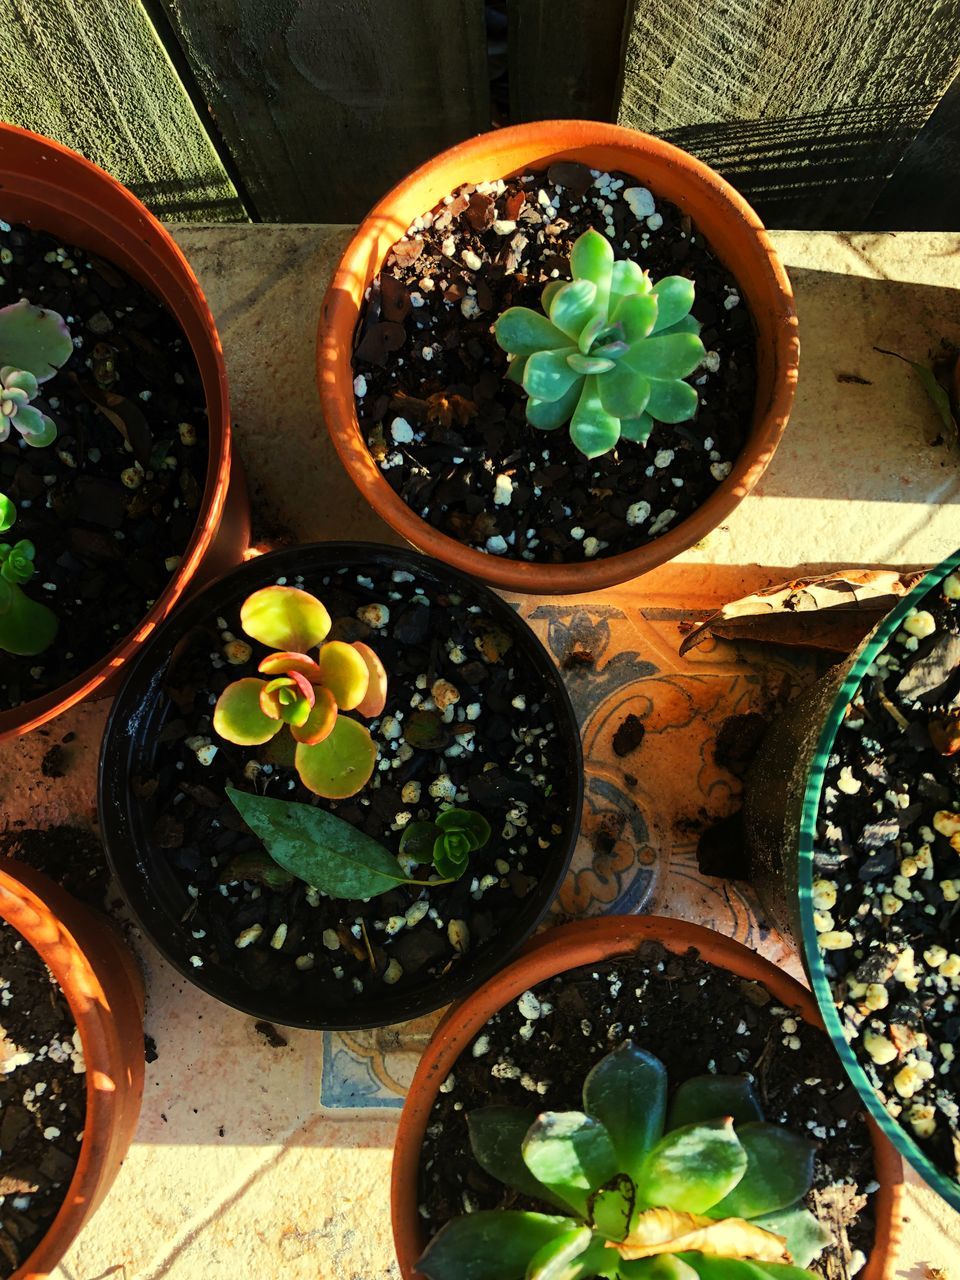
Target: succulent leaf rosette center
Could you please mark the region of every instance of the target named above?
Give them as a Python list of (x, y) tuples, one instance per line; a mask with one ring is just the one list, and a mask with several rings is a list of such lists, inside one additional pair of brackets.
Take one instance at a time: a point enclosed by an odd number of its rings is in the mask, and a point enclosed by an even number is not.
[(696, 389), (684, 380), (697, 369), (705, 355), (698, 322), (690, 315), (695, 293), (693, 281), (681, 276), (664, 277), (656, 285), (634, 260), (616, 261), (608, 238), (590, 228), (575, 241), (570, 258), (572, 280), (548, 282), (542, 294), (543, 314), (526, 307), (511, 307), (499, 317), (493, 329), (498, 343), (511, 357), (507, 376), (521, 384), (528, 395), (526, 417), (533, 427), (553, 431), (569, 421), (572, 443), (590, 459), (606, 453), (622, 438), (644, 444), (656, 421), (675, 424), (693, 418), (699, 405)]
[[(25, 538), (14, 543), (0, 542), (0, 651), (20, 656), (33, 656), (43, 652), (52, 644), (58, 629), (58, 618), (48, 607), (30, 599), (21, 589), (35, 574), (35, 548), (33, 543)], [(5, 533), (16, 523), (17, 515), (15, 504), (6, 494), (0, 493), (0, 534)]]
[[(257, 670), (268, 679), (245, 677), (225, 688), (214, 709), (213, 727), (221, 737), (241, 746), (265, 745), (287, 726), (296, 744), (294, 762), (302, 783), (314, 793), (334, 800), (357, 793), (371, 777), (378, 751), (367, 728), (342, 713), (354, 711), (368, 719), (381, 714), (386, 703), (387, 674), (377, 654), (363, 642), (324, 641), (332, 626), (329, 614), (319, 599), (297, 588), (278, 585), (255, 591), (241, 606), (241, 625), (245, 635), (275, 650), (261, 660)], [(320, 645), (315, 658), (307, 652)]]
[(627, 1041), (592, 1067), (583, 1084), (583, 1111), (543, 1112), (512, 1105), (488, 1105), (467, 1116), (472, 1155), (486, 1174), (552, 1211), (482, 1210), (451, 1219), (429, 1243), (416, 1265), (417, 1273), (433, 1280), (588, 1280), (812, 1280), (806, 1268), (831, 1238), (802, 1203), (813, 1179), (815, 1144), (765, 1119), (747, 1076), (706, 1075), (683, 1081), (668, 1102), (667, 1071), (658, 1058)]
[(58, 313), (34, 306), (25, 299), (0, 309), (0, 444), (8, 438), (12, 429), (16, 429), (27, 445), (44, 448), (58, 437), (55, 421), (31, 403), (38, 396), (40, 384), (52, 378), (73, 352), (73, 344), (67, 325)]

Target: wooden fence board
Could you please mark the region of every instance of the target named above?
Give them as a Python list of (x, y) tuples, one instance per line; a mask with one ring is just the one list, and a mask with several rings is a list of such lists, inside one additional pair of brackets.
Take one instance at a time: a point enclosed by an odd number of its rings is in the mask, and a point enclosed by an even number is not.
[(908, 228), (914, 230), (945, 231), (960, 230), (960, 75), (958, 75), (923, 128), (911, 144), (870, 214), (865, 227), (870, 230), (894, 230)]
[(609, 121), (615, 118), (618, 104), (625, 16), (628, 0), (508, 0), (511, 121), (516, 123), (540, 119), (576, 118)]
[(443, 148), (489, 126), (489, 102), (482, 0), (219, 0), (213, 5), (192, 0), (161, 0), (260, 218), (273, 221), (355, 222), (407, 171)]
[(0, 44), (6, 52), (0, 82), (0, 119), (43, 133), (81, 152), (127, 185), (160, 216), (183, 221), (220, 221), (245, 219), (246, 213), (208, 135), (139, 0), (5, 0), (0, 6)]
[(952, 0), (931, 0), (917, 5), (902, 0), (674, 0), (669, 4), (630, 0), (619, 121), (667, 137), (715, 166), (749, 197), (769, 224), (788, 227), (855, 228), (861, 226), (906, 149), (921, 129), (960, 66), (960, 7)]

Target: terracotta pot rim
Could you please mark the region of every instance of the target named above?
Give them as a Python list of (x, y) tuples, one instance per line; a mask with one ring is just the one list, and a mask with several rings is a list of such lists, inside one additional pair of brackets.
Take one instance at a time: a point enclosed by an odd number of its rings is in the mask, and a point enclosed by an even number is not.
[[(86, 1070), (84, 1131), (76, 1166), (56, 1215), (30, 1255), (23, 1262), (10, 1280), (38, 1280), (53, 1269), (90, 1215), (92, 1203), (107, 1189), (102, 1184), (103, 1170), (111, 1161), (112, 1151), (95, 1149), (107, 1133), (114, 1137), (126, 1093), (116, 1084), (117, 1066), (128, 1061), (108, 997), (86, 950), (62, 917), (63, 904), (106, 930), (112, 928), (41, 873), (13, 859), (5, 859), (0, 867), (0, 917), (13, 927), (47, 965), (64, 995), (79, 1032)], [(121, 981), (125, 981), (142, 1017), (144, 1001), (142, 982), (128, 958)], [(132, 1068), (133, 1090), (142, 1093), (143, 1059)]]
[[(46, 137), (14, 125), (0, 122), (0, 154), (6, 137), (20, 139), (66, 160), (74, 173), (84, 172), (89, 180), (110, 188), (126, 202), (129, 219), (138, 219), (157, 235), (178, 271), (185, 299), (194, 306), (206, 329), (216, 370), (217, 386), (223, 404), (219, 420), (215, 421), (206, 396), (209, 427), (209, 454), (204, 489), (193, 532), (177, 570), (140, 622), (104, 656), (55, 690), (0, 713), (0, 741), (33, 730), (96, 692), (129, 658), (186, 591), (212, 545), (222, 520), (230, 483), (231, 463), (231, 431), (228, 383), (220, 340), (215, 322), (198, 281), (185, 256), (164, 226), (122, 183), (78, 153)], [(1, 179), (0, 188), (17, 189), (17, 176)], [(165, 299), (161, 299), (171, 314), (173, 309)], [(196, 358), (195, 346), (184, 333)], [(10, 721), (10, 727), (3, 727), (4, 720)]]
[[(655, 940), (677, 955), (694, 946), (706, 962), (764, 985), (780, 1003), (799, 1012), (805, 1021), (823, 1030), (823, 1024), (815, 997), (809, 990), (754, 951), (724, 934), (678, 918), (652, 916), (600, 916), (548, 929), (531, 940), (517, 958), (476, 991), (450, 1007), (439, 1024), (418, 1065), (401, 1114), (391, 1171), (391, 1216), (395, 1247), (403, 1280), (419, 1280), (414, 1265), (423, 1245), (418, 1205), (419, 1158), (430, 1112), (440, 1086), (465, 1048), (490, 1017), (525, 990), (563, 972), (634, 951), (643, 941)], [(902, 1165), (897, 1152), (869, 1118), (876, 1175), (881, 1184), (876, 1207), (877, 1224), (873, 1250), (863, 1275), (864, 1280), (893, 1280), (899, 1243), (902, 1196)]]
[[(657, 137), (617, 125), (586, 121), (552, 120), (512, 126), (477, 136), (451, 148), (421, 165), (390, 191), (363, 220), (346, 249), (326, 293), (320, 313), (317, 342), (317, 376), (324, 417), (331, 439), (350, 477), (376, 512), (395, 530), (415, 546), (500, 589), (547, 594), (587, 593), (633, 578), (679, 555), (717, 526), (759, 482), (784, 432), (795, 392), (799, 355), (796, 314), (790, 282), (764, 227), (754, 210), (730, 184), (696, 158)], [(687, 518), (649, 544), (599, 560), (552, 565), (494, 556), (470, 547), (433, 528), (394, 493), (366, 448), (355, 412), (350, 357), (359, 308), (352, 294), (383, 261), (377, 250), (379, 227), (389, 228), (394, 240), (407, 228), (394, 212), (396, 205), (417, 188), (438, 165), (463, 167), (466, 179), (475, 156), (489, 150), (521, 143), (536, 146), (545, 159), (593, 146), (623, 147), (626, 168), (632, 158), (650, 156), (685, 173), (688, 187), (709, 191), (718, 205), (725, 204), (729, 220), (743, 223), (772, 317), (772, 387), (767, 403), (755, 405), (753, 428), (726, 480)], [(764, 337), (755, 314), (759, 344)]]

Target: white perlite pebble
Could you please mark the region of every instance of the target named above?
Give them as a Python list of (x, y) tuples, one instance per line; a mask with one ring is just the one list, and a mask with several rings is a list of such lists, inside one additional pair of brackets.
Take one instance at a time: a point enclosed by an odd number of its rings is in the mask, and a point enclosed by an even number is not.
[(521, 995), (517, 1001), (517, 1006), (519, 1011), (524, 1018), (529, 1021), (533, 1021), (539, 1018), (541, 1013), (541, 1005), (539, 1000), (532, 991), (528, 990)]
[(511, 220), (495, 220), (493, 224), (493, 230), (497, 235), (504, 236), (511, 234), (516, 230), (517, 225), (515, 221)]
[(713, 478), (719, 482), (726, 478), (732, 470), (732, 462), (727, 461), (725, 462), (715, 462), (711, 464), (710, 470)]
[(480, 313), (480, 308), (475, 297), (469, 296), (465, 296), (461, 301), (460, 307), (462, 315), (467, 319), (475, 319)]
[(838, 789), (844, 793), (850, 795), (855, 795), (860, 791), (862, 783), (854, 777), (849, 766), (844, 766), (841, 770), (836, 784)]
[(412, 442), (414, 438), (414, 432), (412, 427), (407, 420), (401, 417), (396, 417), (391, 424), (391, 434), (395, 443), (399, 444), (403, 444)]
[(468, 269), (476, 271), (480, 269), (482, 265), (482, 260), (473, 250), (467, 249), (461, 253), (461, 260)]
[(591, 558), (597, 554), (601, 546), (600, 541), (595, 537), (589, 536), (583, 541), (583, 546), (585, 557)]
[(673, 460), (675, 455), (673, 450), (667, 449), (662, 449), (654, 456), (654, 466), (658, 468), (664, 468), (670, 465)]
[(654, 213), (646, 218), (646, 225), (649, 230), (655, 231), (660, 229), (663, 224), (663, 217), (658, 213)]
[(740, 304), (740, 298), (738, 294), (734, 293), (729, 295), (728, 295), (724, 301), (724, 306), (726, 310), (731, 310)]
[(362, 398), (366, 395), (367, 389), (367, 383), (364, 374), (359, 374), (354, 380), (354, 390), (355, 394), (358, 398)]
[(512, 499), (513, 483), (510, 477), (504, 474), (501, 474), (496, 477), (494, 493), (494, 504), (502, 506), (509, 505)]
[(629, 506), (626, 516), (627, 525), (634, 526), (639, 525), (645, 522), (649, 517), (651, 510), (650, 504), (645, 501), (639, 501)]
[(676, 511), (669, 508), (660, 513), (651, 525), (649, 531), (652, 536), (656, 535), (663, 531), (667, 526), (676, 516)]
[(476, 1058), (483, 1056), (489, 1051), (490, 1045), (489, 1037), (486, 1035), (481, 1035), (474, 1043), (472, 1047), (472, 1056)]
[(936, 629), (936, 624), (932, 615), (927, 610), (921, 610), (905, 618), (903, 629), (910, 635), (919, 638), (924, 638), (932, 634)]
[(708, 351), (705, 356), (702, 362), (703, 367), (712, 372), (717, 372), (720, 367), (720, 356), (718, 352), (714, 351)]
[(950, 601), (956, 601), (960, 600), (960, 575), (955, 573), (947, 576), (944, 580), (942, 586), (943, 596)]
[(655, 213), (655, 202), (652, 193), (644, 187), (633, 187), (623, 190), (623, 197), (634, 216), (639, 220), (649, 217)]
[(505, 539), (500, 535), (496, 535), (489, 537), (486, 541), (486, 550), (490, 553), (496, 555), (503, 555), (507, 550), (507, 544)]

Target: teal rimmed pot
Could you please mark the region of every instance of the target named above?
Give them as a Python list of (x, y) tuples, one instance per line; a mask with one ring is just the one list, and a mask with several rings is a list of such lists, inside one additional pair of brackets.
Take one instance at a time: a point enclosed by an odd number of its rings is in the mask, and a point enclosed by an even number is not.
[[(753, 880), (766, 910), (780, 929), (796, 939), (827, 1029), (847, 1072), (874, 1120), (925, 1181), (953, 1207), (960, 1210), (960, 1183), (936, 1165), (906, 1126), (890, 1115), (847, 1038), (820, 947), (814, 919), (815, 843), (827, 769), (840, 725), (865, 676), (911, 612), (934, 589), (951, 574), (960, 571), (960, 554), (958, 550), (929, 572), (878, 625), (852, 655), (786, 709), (767, 732), (747, 779), (744, 804), (745, 827)], [(947, 950), (960, 950), (960, 935)]]

